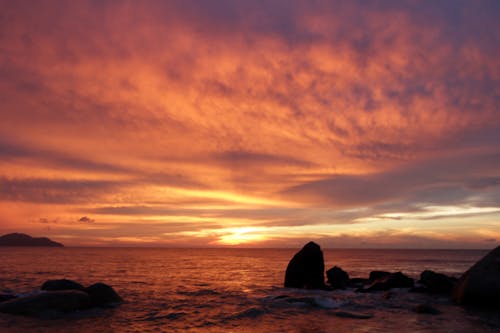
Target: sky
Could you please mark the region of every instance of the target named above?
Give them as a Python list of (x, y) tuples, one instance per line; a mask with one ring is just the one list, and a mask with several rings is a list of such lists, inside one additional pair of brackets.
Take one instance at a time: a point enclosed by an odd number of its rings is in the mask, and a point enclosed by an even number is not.
[(0, 233), (23, 232), (35, 236), (46, 236), (70, 246), (180, 246), (297, 247), (312, 239), (324, 247), (371, 248), (492, 248), (500, 243), (500, 11), (499, 1), (358, 1), (228, 0), (200, 1), (0, 1)]

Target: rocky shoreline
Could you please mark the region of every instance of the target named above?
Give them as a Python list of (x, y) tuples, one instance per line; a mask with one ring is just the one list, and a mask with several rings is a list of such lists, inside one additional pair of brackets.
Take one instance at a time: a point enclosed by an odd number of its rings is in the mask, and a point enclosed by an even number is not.
[[(350, 278), (348, 273), (340, 267), (335, 266), (326, 271), (327, 282), (325, 284), (325, 271), (323, 253), (319, 245), (313, 242), (309, 242), (298, 252), (293, 257), (286, 268), (284, 286), (290, 288), (331, 290), (344, 289), (353, 289), (357, 292), (363, 293), (378, 292), (387, 292), (395, 288), (405, 288), (410, 292), (436, 294), (448, 297), (460, 305), (469, 305), (488, 308), (500, 308), (500, 246), (491, 251), (457, 279), (444, 274), (428, 270), (422, 272), (418, 281), (400, 272), (372, 271), (367, 278)], [(431, 305), (422, 305), (417, 311), (423, 313), (434, 313), (438, 312)]]

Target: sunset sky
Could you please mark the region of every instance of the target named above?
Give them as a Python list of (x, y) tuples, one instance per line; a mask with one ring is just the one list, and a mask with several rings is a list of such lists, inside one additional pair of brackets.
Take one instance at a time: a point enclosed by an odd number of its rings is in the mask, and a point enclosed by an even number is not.
[(296, 247), (311, 239), (325, 247), (404, 248), (494, 248), (500, 241), (500, 1), (257, 1), (0, 1), (0, 233), (19, 232), (48, 237), (71, 246), (221, 246)]

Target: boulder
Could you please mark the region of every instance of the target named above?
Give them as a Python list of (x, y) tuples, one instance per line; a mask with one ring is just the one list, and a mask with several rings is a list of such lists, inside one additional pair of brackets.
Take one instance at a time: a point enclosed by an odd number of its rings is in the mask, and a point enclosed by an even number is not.
[(441, 314), (441, 311), (440, 311), (433, 306), (428, 304), (424, 304), (419, 304), (412, 309), (417, 313), (422, 314), (429, 314), (436, 315)]
[(371, 271), (369, 275), (369, 280), (373, 282), (374, 281), (376, 280), (390, 275), (392, 273), (385, 271)]
[(368, 279), (364, 278), (350, 278), (348, 284), (349, 287), (356, 288), (362, 288), (362, 287), (370, 282)]
[(51, 291), (43, 292), (33, 295), (25, 296), (0, 303), (0, 312), (4, 313), (24, 315), (38, 315), (48, 311), (71, 312), (88, 308), (90, 304), (90, 299), (88, 294), (82, 291), (74, 290), (68, 290), (64, 291)]
[(374, 281), (368, 288), (363, 289), (359, 289), (356, 291), (363, 292), (382, 291), (386, 291), (395, 288), (411, 288), (414, 284), (414, 280), (400, 272), (396, 272), (379, 278)]
[(348, 273), (343, 270), (342, 268), (335, 266), (334, 267), (330, 269), (326, 272), (327, 278), (329, 283), (333, 289), (343, 289), (348, 286), (349, 281), (349, 277)]
[(11, 294), (0, 294), (0, 302), (2, 302), (10, 300), (16, 298), (16, 296)]
[(66, 279), (59, 279), (55, 280), (48, 280), (41, 285), (41, 290), (51, 291), (66, 290), (79, 290), (83, 291), (85, 289), (84, 286), (74, 281)]
[(429, 270), (426, 270), (421, 273), (419, 283), (423, 285), (427, 290), (427, 291), (431, 293), (442, 294), (450, 294), (457, 281), (457, 279), (447, 276), (446, 275)]
[(461, 276), (452, 292), (452, 297), (458, 304), (472, 304), (482, 306), (500, 308), (500, 246), (498, 246), (475, 264)]
[(309, 242), (297, 253), (294, 256), (290, 261), (287, 267), (285, 277), (284, 286), (292, 288), (323, 289), (325, 287), (324, 278), (324, 263), (323, 254), (319, 245), (313, 242)]
[(103, 283), (96, 283), (84, 289), (88, 294), (90, 298), (90, 305), (93, 307), (98, 306), (102, 306), (110, 304), (115, 303), (123, 302), (123, 300), (114, 289), (110, 286)]

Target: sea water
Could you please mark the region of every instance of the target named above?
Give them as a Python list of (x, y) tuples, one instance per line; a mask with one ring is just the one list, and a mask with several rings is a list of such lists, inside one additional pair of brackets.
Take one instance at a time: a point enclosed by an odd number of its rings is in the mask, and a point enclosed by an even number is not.
[[(396, 289), (389, 292), (357, 293), (353, 290), (317, 291), (283, 288), (284, 273), (289, 260), (298, 249), (241, 249), (229, 248), (207, 249), (125, 248), (0, 248), (0, 292), (31, 293), (38, 289), (43, 282), (49, 279), (68, 278), (87, 285), (97, 282), (109, 283), (126, 301), (115, 308), (97, 309), (56, 316), (36, 318), (0, 314), (0, 332), (12, 333), (51, 332), (275, 332), (500, 332), (500, 320), (498, 314), (455, 306), (447, 297), (411, 293), (403, 289)], [(457, 277), (488, 252), (483, 250), (348, 250), (326, 249), (324, 253), (326, 270), (336, 265), (341, 267), (353, 277), (367, 277), (371, 270), (400, 271), (416, 279), (425, 268)], [(439, 315), (419, 314), (414, 310), (418, 304), (429, 304), (440, 311)]]

